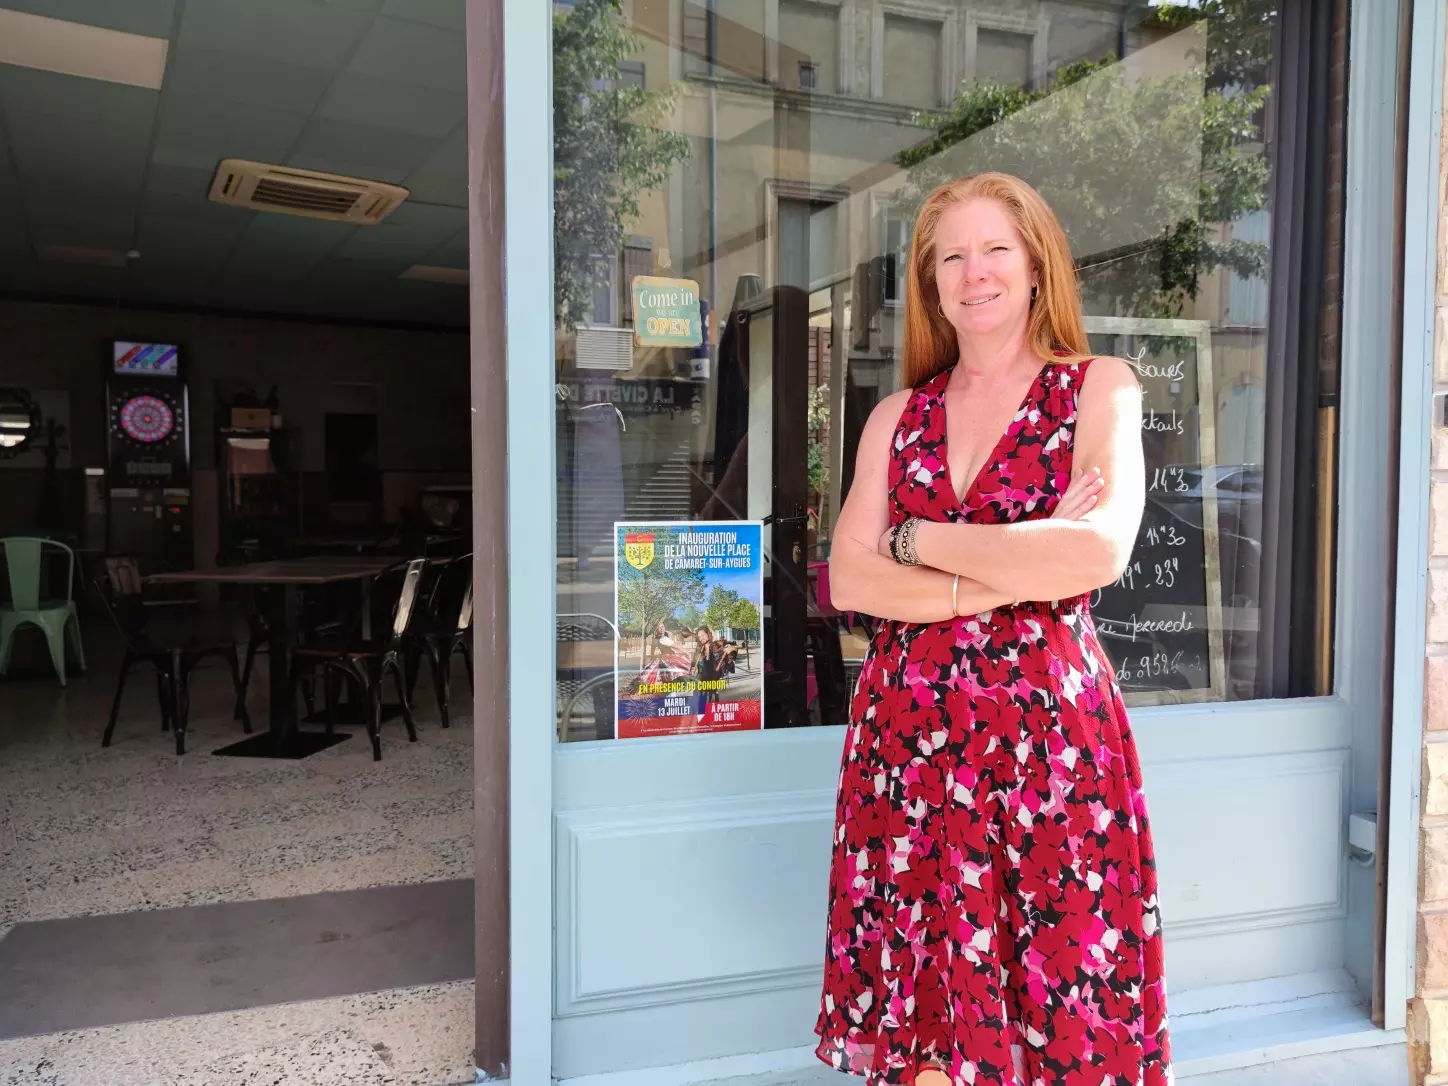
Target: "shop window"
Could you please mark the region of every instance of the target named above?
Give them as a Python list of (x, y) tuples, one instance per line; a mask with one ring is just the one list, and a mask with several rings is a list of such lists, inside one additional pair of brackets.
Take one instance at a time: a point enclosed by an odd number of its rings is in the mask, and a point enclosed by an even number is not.
[[(1230, 6), (1206, 19), (1181, 6), (1135, 8), (1117, 37), (1128, 57), (1103, 56), (1097, 37), (1074, 56), (1063, 30), (1045, 79), (1046, 23), (913, 0), (880, 0), (867, 14), (870, 81), (858, 111), (840, 103), (841, 5), (755, 0), (737, 5), (685, 4), (677, 43), (648, 39), (628, 61), (685, 73), (675, 86), (647, 85), (641, 67), (622, 66), (616, 82), (644, 92), (648, 108), (633, 116), (555, 109), (559, 155), (569, 156), (581, 137), (568, 124), (606, 125), (618, 152), (584, 184), (559, 184), (559, 222), (609, 220), (619, 244), (603, 278), (588, 280), (589, 321), (560, 319), (557, 339), (558, 731), (564, 741), (841, 723), (873, 623), (832, 609), (825, 572), (833, 521), (851, 486), (858, 437), (870, 410), (898, 385), (905, 278), (915, 207), (935, 183), (989, 166), (1020, 174), (1042, 191), (1070, 235), (1094, 350), (1133, 360), (1145, 388), (1149, 507), (1130, 567), (1094, 600), (1098, 628), (1130, 704), (1304, 696), (1331, 690), (1333, 471), (1318, 394), (1336, 335), (1324, 227), (1336, 189), (1315, 170), (1276, 171), (1274, 165), (1317, 153), (1307, 134), (1274, 118), (1308, 116), (1306, 66), (1273, 50), (1297, 47)], [(569, 49), (601, 48), (631, 28), (609, 5), (579, 5), (570, 16), (601, 20), (590, 32), (555, 39)], [(984, 109), (988, 89), (952, 70), (958, 36), (962, 73), (1022, 88), (1003, 109)], [(785, 106), (761, 85), (770, 62), (783, 85), (823, 93)], [(579, 339), (589, 322), (625, 330), (603, 349)], [(561, 260), (559, 298), (575, 298), (578, 260)], [(1290, 221), (1269, 220), (1266, 206), (1296, 208)], [(891, 104), (931, 107), (906, 120)]]
[(942, 24), (908, 16), (887, 14), (883, 18), (882, 32), (880, 36), (882, 77), (881, 96), (888, 102), (932, 108), (941, 105), (943, 69)]
[(801, 90), (838, 92), (840, 75), (838, 68), (841, 31), (838, 6), (813, 0), (778, 0), (779, 44), (778, 48), (781, 83)]
[(623, 61), (619, 67), (619, 81), (621, 86), (629, 86), (644, 89), (646, 85), (646, 65), (641, 61)]
[(1024, 88), (1033, 85), (1032, 55), (1034, 42), (1030, 36), (1012, 32), (982, 28), (977, 31), (976, 64), (973, 76), (976, 80), (988, 81)]

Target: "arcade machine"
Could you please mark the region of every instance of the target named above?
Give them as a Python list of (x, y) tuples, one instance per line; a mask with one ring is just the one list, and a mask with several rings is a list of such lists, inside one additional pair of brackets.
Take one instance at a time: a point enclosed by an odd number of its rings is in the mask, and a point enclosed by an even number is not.
[(136, 555), (143, 568), (187, 569), (193, 566), (189, 405), (184, 370), (177, 344), (113, 341), (107, 367), (106, 392), (108, 411), (108, 516), (107, 543), (109, 552)]

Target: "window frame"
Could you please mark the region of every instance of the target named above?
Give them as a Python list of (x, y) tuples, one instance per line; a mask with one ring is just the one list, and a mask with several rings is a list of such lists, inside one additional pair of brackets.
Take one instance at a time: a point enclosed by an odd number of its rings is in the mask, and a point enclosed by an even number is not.
[(965, 12), (963, 31), (963, 49), (962, 80), (977, 79), (979, 30), (983, 29), (1017, 34), (1031, 39), (1031, 83), (1026, 89), (1035, 90), (1045, 85), (1048, 74), (1048, 54), (1050, 19), (1049, 13), (1042, 12), (1036, 15), (1027, 15), (982, 11), (972, 9)]
[(872, 21), (870, 97), (884, 102), (886, 18), (890, 16), (940, 24), (940, 82), (937, 102), (933, 108), (942, 108), (950, 103), (959, 80), (957, 39), (960, 13), (956, 8), (920, 0), (877, 0)]

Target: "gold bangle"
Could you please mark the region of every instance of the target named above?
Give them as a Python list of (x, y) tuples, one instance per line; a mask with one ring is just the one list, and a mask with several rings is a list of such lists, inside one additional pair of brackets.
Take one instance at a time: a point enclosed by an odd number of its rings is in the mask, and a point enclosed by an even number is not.
[(955, 574), (952, 587), (952, 617), (959, 617), (958, 606), (958, 591), (960, 579), (960, 574)]

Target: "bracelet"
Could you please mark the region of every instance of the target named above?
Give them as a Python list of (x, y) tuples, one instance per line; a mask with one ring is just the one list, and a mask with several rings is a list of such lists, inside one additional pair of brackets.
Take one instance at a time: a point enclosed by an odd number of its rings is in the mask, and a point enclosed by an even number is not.
[(922, 518), (911, 517), (890, 529), (888, 547), (892, 559), (898, 564), (916, 566), (921, 564), (915, 545), (916, 533)]
[(915, 545), (916, 535), (921, 519), (913, 517), (906, 520), (901, 526), (900, 547), (900, 560), (904, 565), (917, 566), (921, 564)]
[(955, 574), (952, 587), (951, 603), (952, 617), (959, 617), (958, 606), (958, 592), (960, 580), (960, 574)]

